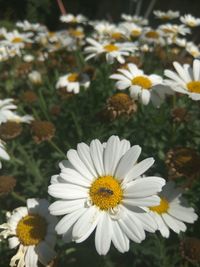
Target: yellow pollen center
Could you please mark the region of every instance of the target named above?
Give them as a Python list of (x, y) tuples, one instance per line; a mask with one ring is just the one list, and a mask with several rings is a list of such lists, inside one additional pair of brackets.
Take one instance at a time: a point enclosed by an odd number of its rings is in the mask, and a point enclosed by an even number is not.
[(113, 39), (118, 40), (122, 38), (122, 34), (118, 32), (114, 33), (110, 36), (113, 38)]
[(70, 30), (70, 34), (74, 37), (84, 37), (84, 33), (82, 31), (78, 30)]
[(195, 93), (200, 93), (200, 81), (192, 81), (188, 83), (187, 82), (187, 87), (190, 92)]
[(146, 37), (148, 38), (157, 39), (159, 38), (159, 34), (155, 31), (150, 31), (146, 33)]
[(148, 78), (144, 76), (136, 76), (136, 77), (132, 79), (132, 85), (136, 85), (140, 86), (145, 89), (150, 89), (152, 87), (152, 83), (149, 78)]
[(132, 29), (131, 34), (133, 37), (138, 37), (141, 33), (141, 31), (137, 30), (133, 30)]
[(121, 201), (123, 197), (123, 192), (120, 185), (119, 181), (117, 181), (114, 177), (110, 176), (102, 176), (104, 177), (100, 177), (93, 182), (90, 189), (89, 193), (93, 204), (97, 206), (102, 210), (107, 210), (116, 207)]
[(73, 73), (71, 74), (67, 77), (67, 80), (70, 82), (77, 82), (79, 77), (79, 74), (77, 73)]
[(158, 213), (159, 214), (165, 213), (167, 212), (169, 207), (169, 203), (165, 198), (161, 198), (160, 204), (157, 206), (150, 207), (150, 210)]
[(23, 42), (23, 39), (19, 37), (16, 37), (12, 39), (12, 43), (19, 43)]
[(119, 49), (116, 45), (112, 44), (108, 44), (104, 46), (104, 49), (108, 52), (118, 51)]
[(30, 214), (32, 215), (28, 215), (21, 219), (18, 224), (16, 230), (17, 235), (21, 243), (26, 246), (35, 245), (36, 245), (42, 241), (43, 240), (44, 240), (47, 230), (47, 224), (46, 220), (42, 217), (38, 215), (34, 214)]

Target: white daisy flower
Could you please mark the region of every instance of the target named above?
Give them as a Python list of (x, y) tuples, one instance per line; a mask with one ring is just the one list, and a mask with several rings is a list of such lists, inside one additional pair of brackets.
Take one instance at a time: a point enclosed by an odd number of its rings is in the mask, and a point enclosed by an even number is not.
[(154, 29), (149, 27), (145, 27), (147, 28), (144, 28), (143, 32), (140, 38), (141, 41), (146, 43), (155, 44), (163, 45), (165, 44), (165, 40), (164, 40), (162, 31), (158, 29)]
[[(5, 147), (5, 142), (3, 142), (0, 138), (0, 160), (2, 159), (5, 160), (10, 160), (10, 157), (8, 153), (6, 152)], [(0, 168), (1, 170), (2, 166), (1, 160), (0, 163)]]
[(190, 27), (196, 27), (200, 25), (200, 18), (196, 18), (193, 16), (189, 14), (187, 15), (181, 16), (180, 19), (181, 22)]
[(148, 24), (148, 20), (142, 17), (143, 16), (132, 15), (134, 16), (126, 14), (122, 14), (121, 17), (122, 19), (128, 22), (132, 22), (139, 25), (146, 25)]
[(52, 177), (48, 191), (51, 196), (60, 199), (52, 204), (49, 208), (51, 214), (56, 215), (64, 215), (55, 228), (58, 234), (62, 234), (65, 241), (74, 241), (78, 243), (82, 242), (87, 239), (96, 227), (95, 238), (95, 244), (97, 252), (101, 255), (105, 255), (108, 251), (112, 242), (117, 249), (121, 252), (125, 252), (129, 250), (129, 239), (139, 243), (145, 238), (145, 230), (152, 232), (156, 231), (154, 222), (150, 219), (149, 215), (139, 208), (140, 206), (151, 207), (153, 202), (160, 203), (160, 198), (155, 194), (160, 191), (162, 187), (165, 183), (164, 179), (157, 177), (149, 177), (141, 178), (141, 176), (154, 162), (153, 158), (149, 158), (137, 163), (141, 150), (140, 146), (136, 145), (130, 148), (130, 142), (126, 140), (121, 140), (116, 136), (111, 136), (106, 143), (101, 144), (100, 141), (96, 139), (91, 142), (89, 146), (84, 143), (79, 143), (76, 150), (70, 149), (67, 154), (68, 161), (64, 161), (60, 163), (61, 173)]
[(69, 73), (65, 75), (60, 77), (56, 84), (56, 88), (58, 89), (59, 88), (66, 87), (66, 91), (68, 92), (72, 92), (76, 94), (77, 94), (80, 92), (80, 88), (81, 86), (85, 88), (85, 89), (89, 87), (90, 83), (90, 81), (88, 75), (79, 73), (77, 72), (72, 72), (74, 73)]
[(179, 34), (185, 36), (187, 34), (191, 33), (191, 30), (187, 27), (185, 25), (181, 25), (166, 23), (167, 24), (163, 24), (159, 26), (159, 28), (163, 33), (166, 36), (175, 36)]
[(169, 79), (165, 79), (165, 84), (171, 87), (171, 89), (175, 91), (180, 93), (187, 94), (191, 99), (196, 100), (200, 100), (200, 60), (195, 59), (193, 62), (193, 68), (187, 64), (185, 64), (182, 66), (177, 62), (173, 62), (174, 67), (176, 71), (176, 72), (169, 70), (165, 70), (164, 74)]
[(31, 82), (32, 83), (36, 85), (38, 85), (42, 84), (42, 77), (40, 73), (41, 72), (39, 72), (35, 70), (31, 71), (28, 75), (28, 77)]
[(28, 33), (20, 33), (16, 30), (12, 31), (14, 32), (6, 32), (4, 35), (5, 41), (3, 42), (7, 45), (10, 45), (14, 47), (24, 48), (26, 42), (27, 43), (31, 43), (33, 42), (30, 37), (34, 36), (32, 35), (34, 34), (30, 32)]
[(60, 20), (61, 22), (70, 23), (83, 23), (87, 22), (87, 18), (84, 16), (80, 14), (76, 15), (70, 14), (66, 14), (68, 15), (62, 15), (60, 16)]
[(35, 119), (30, 115), (21, 116), (19, 115), (15, 112), (13, 110), (17, 109), (17, 106), (13, 104), (14, 99), (8, 98), (9, 99), (0, 100), (0, 124), (4, 123), (8, 121), (14, 121), (20, 123), (20, 122), (29, 123)]
[(120, 90), (124, 90), (128, 88), (129, 88), (131, 96), (133, 99), (138, 100), (138, 99), (145, 105), (149, 104), (150, 99), (157, 106), (159, 106), (163, 100), (162, 91), (154, 88), (157, 85), (161, 85), (162, 83), (162, 79), (159, 75), (151, 74), (153, 75), (148, 75), (144, 74), (143, 70), (138, 69), (138, 68), (135, 64), (129, 63), (131, 64), (127, 64), (127, 69), (118, 69), (119, 74), (114, 74), (109, 77), (112, 79), (118, 80), (116, 84), (116, 88)]
[(120, 29), (121, 27), (124, 31), (126, 36), (128, 36), (128, 38), (135, 38), (139, 37), (142, 33), (143, 29), (142, 27), (137, 25), (137, 24), (130, 22), (125, 22), (120, 24)]
[(100, 21), (102, 22), (95, 23), (94, 27), (95, 31), (95, 32), (93, 35), (93, 37), (99, 40), (111, 39), (116, 41), (119, 40), (123, 39), (127, 39), (126, 34), (126, 33), (122, 27), (119, 27), (114, 24), (110, 23), (106, 21)]
[(155, 10), (154, 12), (153, 10), (153, 13), (156, 17), (157, 18), (164, 20), (169, 20), (177, 18), (180, 16), (180, 12), (179, 11), (175, 11), (169, 10), (165, 12), (159, 10)]
[(43, 199), (27, 199), (27, 207), (20, 207), (16, 209), (11, 213), (7, 213), (7, 223), (0, 225), (0, 229), (4, 229), (0, 233), (0, 238), (5, 239), (9, 236), (8, 240), (10, 249), (13, 249), (19, 247), (16, 255), (12, 257), (10, 264), (11, 267), (38, 267), (39, 262), (46, 266), (55, 258), (56, 254), (54, 250), (55, 243), (56, 241), (56, 237), (54, 228), (57, 221), (56, 217), (49, 214), (48, 208), (49, 204), (47, 200)]
[(25, 20), (23, 22), (19, 21), (16, 23), (16, 26), (20, 28), (24, 31), (41, 31), (41, 27), (45, 27), (38, 23), (30, 23), (29, 21)]
[(89, 54), (85, 59), (86, 61), (92, 58), (98, 57), (99, 55), (104, 54), (108, 63), (111, 64), (113, 63), (115, 59), (120, 63), (122, 64), (126, 62), (125, 61), (124, 56), (129, 56), (131, 52), (134, 52), (137, 48), (135, 45), (135, 44), (129, 42), (119, 43), (113, 43), (105, 42), (101, 43), (91, 38), (87, 38), (86, 40), (90, 45), (85, 48), (85, 53)]
[(192, 42), (188, 42), (186, 46), (186, 51), (195, 58), (200, 58), (200, 50), (198, 46), (194, 43)]
[(150, 215), (154, 218), (157, 223), (158, 227), (158, 229), (162, 235), (164, 237), (168, 238), (170, 233), (170, 229), (177, 233), (178, 235), (181, 231), (185, 232), (186, 230), (186, 226), (184, 222), (189, 223), (194, 223), (194, 221), (196, 221), (198, 217), (193, 208), (187, 206), (186, 202), (181, 196), (181, 191), (176, 189), (174, 183), (172, 182), (168, 182), (163, 188), (161, 193), (159, 195), (161, 199), (161, 203), (157, 206), (153, 206), (149, 208), (150, 212)]

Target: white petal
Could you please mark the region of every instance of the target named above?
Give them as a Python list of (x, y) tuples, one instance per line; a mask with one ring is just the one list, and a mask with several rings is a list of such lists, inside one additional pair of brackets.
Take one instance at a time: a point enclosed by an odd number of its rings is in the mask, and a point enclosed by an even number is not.
[(80, 173), (73, 169), (69, 168), (66, 168), (61, 170), (60, 177), (64, 179), (66, 182), (82, 186), (88, 187), (90, 184), (91, 183), (80, 174)]
[(75, 211), (84, 207), (85, 200), (81, 199), (77, 199), (79, 200), (65, 201), (57, 201), (50, 205), (49, 208), (50, 213), (56, 216), (59, 215), (65, 215), (63, 214), (71, 213)]
[(125, 189), (124, 192), (124, 197), (129, 198), (143, 198), (148, 197), (157, 193), (158, 192), (160, 192), (162, 188), (165, 184), (165, 180), (163, 178), (155, 177), (146, 177), (144, 178), (138, 179), (129, 183)]
[(25, 256), (25, 260), (26, 266), (31, 267), (36, 267), (38, 266), (37, 261), (38, 263), (38, 256), (36, 252), (35, 251), (35, 246), (28, 246), (28, 248)]
[(104, 152), (103, 146), (97, 138), (90, 143), (90, 151), (91, 157), (93, 161), (94, 165), (99, 176), (101, 176), (105, 175), (104, 165), (103, 162), (103, 150)]
[(141, 102), (145, 105), (148, 105), (150, 100), (151, 94), (149, 90), (143, 89), (140, 95)]
[(89, 208), (88, 209), (78, 220), (74, 226), (72, 232), (73, 240), (79, 243), (82, 242), (92, 233), (96, 226), (98, 222), (100, 215), (100, 213), (96, 206), (93, 206)]
[(97, 174), (93, 164), (93, 162), (90, 155), (90, 151), (89, 146), (84, 143), (79, 143), (77, 147), (77, 151), (80, 158), (85, 165), (91, 173), (92, 173), (93, 177), (97, 177)]
[(58, 183), (60, 184), (53, 184), (48, 187), (48, 193), (52, 196), (57, 198), (66, 199), (77, 199), (86, 198), (88, 195), (87, 189), (83, 187), (71, 184), (62, 184)]
[(192, 208), (190, 208), (182, 207), (178, 205), (174, 205), (172, 204), (168, 210), (168, 213), (177, 219), (188, 223), (193, 223), (198, 218), (197, 214), (194, 213), (194, 209)]
[(139, 177), (140, 176), (151, 167), (154, 163), (154, 159), (152, 158), (148, 158), (138, 163), (134, 166), (133, 167), (126, 175), (124, 183), (126, 182), (127, 183)]
[(190, 79), (190, 77), (188, 80), (188, 74), (184, 69), (178, 62), (174, 62), (173, 64), (175, 68), (182, 80), (183, 80), (187, 83)]
[(150, 215), (151, 214), (145, 213), (135, 213), (135, 216), (140, 220), (143, 225), (144, 229), (149, 232), (155, 232), (157, 229), (157, 225), (155, 221)]
[(59, 234), (65, 234), (78, 219), (84, 212), (86, 212), (87, 209), (84, 209), (82, 208), (74, 212), (64, 216), (58, 223), (55, 228), (56, 232)]
[(129, 240), (128, 238), (122, 230), (119, 225), (117, 221), (113, 220), (112, 223), (112, 241), (115, 247), (122, 253), (123, 253), (129, 250)]
[(141, 152), (141, 147), (137, 145), (136, 145), (132, 147), (131, 147), (125, 154), (121, 159), (118, 165), (114, 176), (121, 180), (124, 179), (125, 176), (130, 170), (136, 162), (138, 159)]
[(39, 202), (38, 199), (34, 198), (30, 199), (27, 199), (27, 207), (29, 212), (37, 213), (38, 211), (39, 206)]
[(186, 231), (186, 228), (185, 224), (169, 215), (166, 213), (164, 213), (161, 215), (163, 219), (170, 229), (171, 228), (174, 232), (179, 233), (181, 232), (179, 231)]
[(16, 248), (20, 243), (19, 239), (16, 237), (12, 237), (8, 239), (9, 247), (11, 249)]
[(194, 79), (195, 81), (199, 81), (200, 79), (200, 61), (195, 59), (193, 62), (193, 73)]
[(67, 155), (68, 159), (75, 169), (79, 172), (80, 172), (80, 174), (90, 181), (94, 178), (93, 174), (91, 173), (83, 162), (80, 158), (76, 150), (70, 149), (67, 153)]
[(107, 212), (102, 212), (98, 223), (95, 235), (95, 245), (96, 249), (100, 256), (101, 255), (106, 255), (110, 248), (111, 243), (112, 229), (111, 221), (109, 216)]
[(158, 226), (158, 229), (163, 237), (168, 238), (170, 234), (169, 228), (168, 227), (165, 222), (160, 215), (155, 212), (150, 212), (151, 216), (152, 215), (156, 222)]
[(139, 207), (137, 206), (141, 207), (144, 206), (142, 207), (147, 207), (156, 206), (160, 204), (160, 198), (158, 196), (154, 195), (155, 196), (152, 196), (144, 198), (137, 198), (123, 199), (122, 203), (126, 206), (135, 207)]

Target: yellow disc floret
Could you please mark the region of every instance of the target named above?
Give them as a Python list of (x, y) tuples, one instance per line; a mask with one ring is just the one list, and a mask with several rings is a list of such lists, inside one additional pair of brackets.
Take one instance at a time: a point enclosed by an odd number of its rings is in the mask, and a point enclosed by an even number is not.
[(150, 89), (152, 87), (152, 83), (150, 79), (148, 77), (142, 76), (136, 76), (136, 77), (132, 79), (132, 85), (136, 85), (140, 86), (145, 89)]
[(104, 49), (108, 52), (118, 51), (119, 49), (116, 45), (112, 44), (108, 44), (104, 46)]
[(150, 210), (158, 213), (159, 214), (165, 213), (167, 212), (169, 207), (169, 203), (165, 198), (161, 198), (160, 204), (157, 206), (150, 207)]
[(79, 77), (79, 74), (77, 73), (74, 73), (70, 74), (67, 78), (69, 82), (77, 82)]
[(17, 236), (22, 244), (26, 246), (35, 245), (39, 244), (45, 238), (47, 230), (47, 224), (46, 220), (42, 217), (36, 214), (31, 214), (22, 218), (19, 222), (17, 226), (16, 231)]
[(23, 42), (23, 39), (20, 37), (16, 37), (12, 39), (12, 43), (19, 43)]
[(121, 201), (123, 196), (123, 192), (119, 182), (118, 180), (111, 176), (102, 176), (104, 177), (100, 177), (93, 182), (90, 189), (89, 193), (93, 204), (97, 206), (102, 210), (107, 210), (116, 207)]
[(146, 37), (149, 38), (154, 39), (158, 39), (159, 38), (159, 34), (155, 31), (149, 31), (146, 33)]
[(195, 93), (200, 93), (200, 81), (192, 81), (188, 83), (187, 82), (187, 87), (190, 92)]

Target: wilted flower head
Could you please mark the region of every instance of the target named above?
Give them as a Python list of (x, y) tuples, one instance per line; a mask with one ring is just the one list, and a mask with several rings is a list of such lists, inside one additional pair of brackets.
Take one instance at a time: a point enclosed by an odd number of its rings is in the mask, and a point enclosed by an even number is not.
[(52, 122), (46, 121), (40, 121), (36, 120), (32, 122), (31, 126), (31, 130), (33, 135), (33, 139), (34, 139), (36, 143), (41, 143), (42, 141), (46, 141), (50, 140), (54, 137), (55, 133), (55, 127)]
[(21, 124), (18, 123), (14, 121), (8, 121), (0, 125), (0, 138), (4, 140), (9, 140), (14, 139), (20, 135), (22, 131), (22, 127)]
[(0, 196), (2, 196), (9, 193), (13, 190), (16, 185), (16, 179), (12, 176), (7, 176), (3, 175), (5, 176), (0, 176)]

